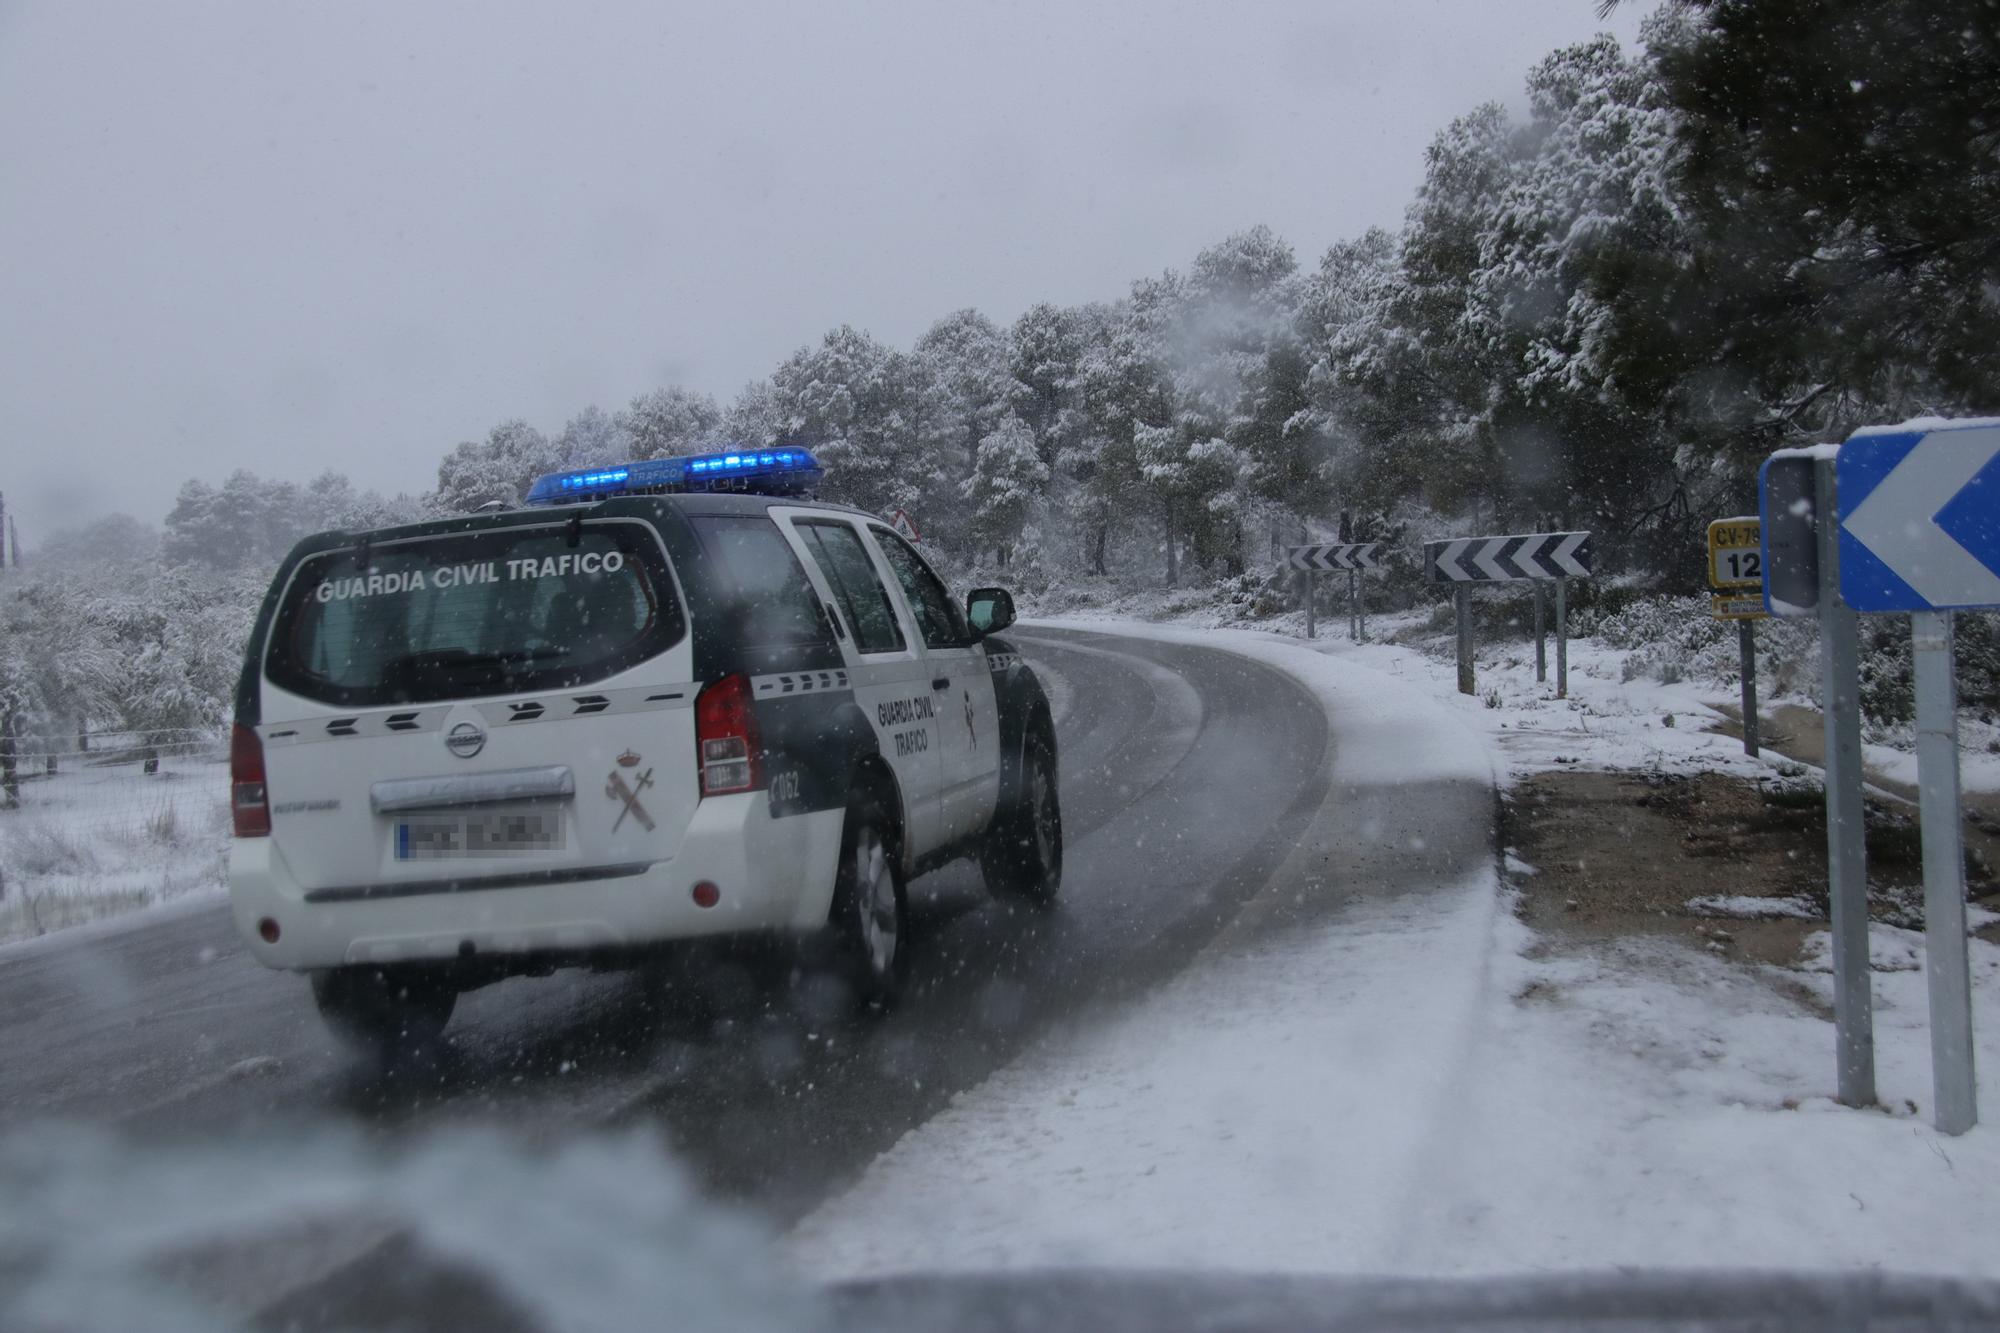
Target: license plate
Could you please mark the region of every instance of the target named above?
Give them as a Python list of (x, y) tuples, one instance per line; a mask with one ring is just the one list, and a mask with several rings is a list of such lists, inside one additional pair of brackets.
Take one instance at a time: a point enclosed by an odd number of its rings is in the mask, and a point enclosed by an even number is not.
[(398, 821), (395, 832), (395, 854), (397, 860), (413, 860), (497, 856), (561, 849), (565, 844), (561, 812), (548, 810), (516, 811), (485, 811), (415, 816)]

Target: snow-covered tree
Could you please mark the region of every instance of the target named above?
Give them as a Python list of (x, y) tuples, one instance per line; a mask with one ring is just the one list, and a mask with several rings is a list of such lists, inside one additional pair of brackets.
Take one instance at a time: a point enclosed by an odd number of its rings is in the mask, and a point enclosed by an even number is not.
[(721, 410), (711, 396), (677, 387), (664, 387), (639, 396), (616, 416), (616, 426), (631, 440), (634, 459), (651, 459), (695, 454), (714, 449), (720, 441)]
[[(1118, 511), (1118, 495), (1132, 485), (1129, 473), (1123, 479), (1105, 473), (1107, 437), (1099, 433), (1105, 423), (1091, 410), (1092, 359), (1101, 359), (1118, 315), (1109, 306), (1093, 305), (1065, 308), (1044, 303), (1032, 307), (1017, 320), (1008, 335), (1013, 411), (1032, 431), (1039, 458), (1049, 470), (1048, 494), (1058, 512), (1078, 530), (1087, 569), (1105, 574), (1109, 538)], [(1109, 392), (1111, 376), (1100, 376), (1100, 389)]]
[(1009, 368), (1007, 338), (993, 322), (975, 310), (965, 308), (937, 321), (917, 340), (908, 362), (912, 380), (915, 444), (925, 457), (927, 474), (933, 479), (918, 500), (927, 537), (946, 545), (959, 545), (967, 536), (971, 516), (964, 505), (965, 489), (981, 441), (998, 429), (1008, 415), (1015, 387)]
[(487, 504), (519, 505), (535, 478), (562, 467), (559, 452), (541, 432), (518, 419), (495, 425), (484, 441), (459, 443), (439, 464), (437, 488), (430, 498), (433, 509), (442, 513), (470, 513)]
[(562, 468), (581, 468), (602, 466), (636, 458), (635, 443), (615, 419), (593, 404), (569, 419), (556, 441), (555, 452)]
[(962, 488), (970, 507), (970, 530), (976, 540), (994, 549), (999, 565), (1007, 565), (1030, 510), (1050, 476), (1050, 469), (1040, 458), (1033, 432), (1021, 418), (1010, 413), (977, 444), (972, 473)]
[(829, 498), (884, 512), (897, 507), (920, 511), (923, 499), (949, 479), (935, 458), (925, 456), (916, 439), (912, 370), (906, 357), (854, 327), (844, 325), (828, 333), (819, 344), (799, 349), (773, 373), (772, 398), (784, 443), (798, 443), (814, 450), (828, 473), (822, 493)]
[(721, 438), (724, 442), (761, 447), (777, 444), (783, 434), (783, 424), (770, 379), (758, 379), (746, 384), (724, 412), (721, 425)]
[(1432, 392), (1423, 350), (1399, 314), (1406, 294), (1396, 235), (1377, 228), (1356, 239), (1331, 246), (1302, 293), (1299, 331), (1312, 362), (1307, 374), (1310, 414), (1300, 425), (1326, 446), (1328, 482), (1344, 506), (1361, 510), (1382, 510), (1422, 490), (1423, 478), (1412, 449), (1403, 446), (1410, 424), (1428, 409)]
[[(1086, 541), (1090, 568), (1096, 573), (1107, 573), (1106, 552), (1113, 532), (1130, 529), (1137, 520), (1169, 526), (1163, 497), (1149, 491), (1138, 457), (1138, 432), (1170, 422), (1174, 409), (1172, 385), (1154, 354), (1146, 323), (1132, 300), (1104, 313), (1101, 326), (1081, 362), (1084, 423), (1082, 443), (1060, 461), (1065, 472), (1081, 479), (1083, 491), (1078, 507), (1089, 529)], [(1170, 581), (1178, 574), (1175, 543), (1166, 542), (1167, 570)]]

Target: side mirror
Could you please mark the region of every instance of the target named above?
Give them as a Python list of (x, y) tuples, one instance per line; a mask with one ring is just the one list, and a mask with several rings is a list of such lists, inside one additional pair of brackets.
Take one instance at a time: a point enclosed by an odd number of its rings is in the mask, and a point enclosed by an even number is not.
[(976, 635), (982, 638), (1011, 626), (1015, 622), (1016, 614), (1011, 592), (1003, 588), (989, 587), (972, 590), (968, 595), (966, 605), (968, 622)]

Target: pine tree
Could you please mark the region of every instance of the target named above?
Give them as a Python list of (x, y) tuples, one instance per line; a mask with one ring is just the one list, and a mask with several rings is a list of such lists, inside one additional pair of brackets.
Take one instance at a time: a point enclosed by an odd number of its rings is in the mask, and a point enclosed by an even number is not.
[(1010, 413), (978, 443), (972, 472), (962, 487), (971, 508), (970, 528), (975, 539), (995, 550), (998, 563), (1007, 566), (1032, 506), (1050, 477), (1049, 468), (1040, 458), (1032, 429), (1019, 417)]
[(1665, 99), (1678, 115), (1676, 188), (1700, 235), (1687, 279), (1675, 288), (1676, 314), (1698, 363), (1731, 367), (1741, 378), (1744, 409), (1734, 416), (1754, 455), (1775, 441), (1832, 438), (1865, 419), (1892, 419), (1911, 411), (1979, 411), (1994, 406), (2000, 385), (2000, 232), (1991, 223), (2000, 207), (2000, 12), (1990, 0), (1757, 0), (1695, 0), (1677, 22), (1664, 15), (1649, 28)]
[(616, 428), (631, 442), (632, 459), (651, 459), (689, 455), (713, 450), (720, 441), (721, 411), (712, 396), (676, 387), (664, 387), (637, 397), (615, 419)]
[(844, 325), (828, 333), (818, 345), (802, 348), (777, 369), (772, 378), (772, 400), (784, 443), (796, 443), (815, 450), (827, 473), (823, 495), (883, 513), (898, 507), (919, 511), (924, 497), (945, 482), (945, 472), (919, 448), (913, 424), (915, 413), (914, 377), (908, 359), (862, 331)]

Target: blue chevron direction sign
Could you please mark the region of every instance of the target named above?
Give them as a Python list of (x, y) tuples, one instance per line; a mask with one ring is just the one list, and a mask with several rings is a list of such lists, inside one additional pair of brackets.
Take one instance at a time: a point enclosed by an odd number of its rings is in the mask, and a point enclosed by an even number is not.
[(1876, 613), (2000, 607), (2000, 420), (1939, 421), (1860, 430), (1841, 446), (1835, 463), (1839, 511), (1840, 589), (1844, 602), (1857, 612)]
[(1437, 584), (1519, 580), (1550, 580), (1590, 576), (1592, 559), (1591, 534), (1587, 532), (1565, 532), (1454, 539), (1425, 543), (1427, 581)]

